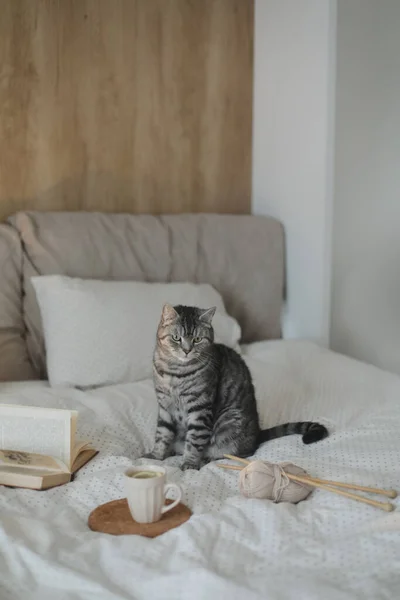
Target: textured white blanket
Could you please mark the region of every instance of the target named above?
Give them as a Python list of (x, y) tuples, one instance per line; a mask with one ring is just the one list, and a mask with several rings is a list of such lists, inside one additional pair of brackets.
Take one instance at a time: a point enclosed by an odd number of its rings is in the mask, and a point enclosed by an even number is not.
[[(72, 484), (43, 492), (0, 488), (0, 600), (86, 599), (107, 600), (126, 599), (261, 599), (286, 600), (396, 599), (400, 594), (400, 512), (387, 513), (323, 491), (314, 491), (306, 502), (292, 505), (245, 499), (238, 494), (237, 473), (223, 471), (212, 464), (199, 471), (180, 472), (175, 458), (166, 461), (170, 480), (182, 484), (185, 501), (195, 513), (188, 523), (154, 540), (134, 536), (114, 537), (91, 532), (86, 525), (89, 512), (100, 504), (123, 496), (122, 471), (150, 447), (156, 416), (156, 403), (151, 381), (84, 392), (73, 390), (51, 390), (44, 383), (0, 384), (0, 402), (79, 409), (79, 434), (96, 444), (101, 453), (79, 473)], [(294, 419), (320, 419), (332, 431), (329, 438), (312, 446), (304, 446), (298, 436), (269, 442), (256, 455), (274, 461), (291, 460), (315, 476), (400, 489), (400, 378), (340, 356), (307, 343), (282, 341), (254, 344), (244, 350), (254, 376), (263, 424), (267, 426)]]

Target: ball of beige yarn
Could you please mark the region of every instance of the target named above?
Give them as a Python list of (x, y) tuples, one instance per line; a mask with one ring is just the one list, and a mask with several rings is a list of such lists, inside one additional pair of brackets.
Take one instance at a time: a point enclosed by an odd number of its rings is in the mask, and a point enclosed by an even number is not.
[(241, 491), (247, 498), (269, 499), (276, 503), (281, 502), (286, 502), (297, 503), (307, 498), (313, 488), (303, 483), (292, 481), (287, 477), (286, 473), (301, 476), (308, 476), (305, 470), (289, 462), (277, 464), (266, 461), (257, 460), (252, 462), (240, 472), (239, 485)]

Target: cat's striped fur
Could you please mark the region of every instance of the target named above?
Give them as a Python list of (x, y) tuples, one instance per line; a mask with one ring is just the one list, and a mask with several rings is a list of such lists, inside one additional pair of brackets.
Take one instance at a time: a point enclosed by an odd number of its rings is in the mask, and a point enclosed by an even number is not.
[(164, 308), (157, 332), (157, 341), (154, 357), (154, 381), (159, 407), (158, 421), (155, 441), (151, 457), (161, 460), (172, 454), (183, 454), (182, 469), (197, 468), (208, 461), (222, 458), (225, 453), (245, 457), (253, 454), (260, 443), (286, 435), (301, 434), (306, 445), (328, 436), (326, 428), (318, 423), (308, 422), (290, 423), (260, 431), (254, 388), (248, 367), (239, 354), (224, 345), (214, 343), (214, 333), (211, 322), (216, 309), (205, 310), (194, 307), (179, 306), (173, 307), (167, 304)]

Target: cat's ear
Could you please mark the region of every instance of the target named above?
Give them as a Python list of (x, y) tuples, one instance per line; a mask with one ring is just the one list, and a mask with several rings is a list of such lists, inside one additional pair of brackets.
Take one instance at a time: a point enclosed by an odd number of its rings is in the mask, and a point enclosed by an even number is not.
[(171, 304), (166, 303), (163, 307), (162, 316), (162, 322), (165, 324), (173, 322), (177, 319), (178, 315), (178, 314), (174, 308)]
[(211, 325), (212, 318), (213, 318), (216, 311), (216, 307), (212, 307), (201, 312), (200, 316), (199, 317), (202, 322), (206, 323)]

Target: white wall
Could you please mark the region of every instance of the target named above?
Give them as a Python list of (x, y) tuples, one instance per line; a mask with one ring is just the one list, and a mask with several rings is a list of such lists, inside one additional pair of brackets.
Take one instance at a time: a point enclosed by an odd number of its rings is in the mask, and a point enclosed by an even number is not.
[(336, 145), (335, 196), (333, 229), (332, 348), (386, 368), (400, 372), (400, 0), (338, 0)]
[(255, 42), (253, 140), (253, 213), (276, 216), (285, 225), (287, 252), (287, 303), (284, 324), (284, 336), (291, 338), (309, 338), (325, 344), (329, 339), (331, 259), (332, 171), (336, 20), (336, 0), (255, 0)]

